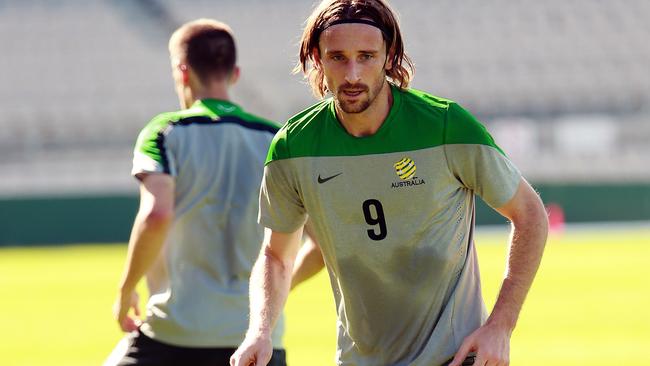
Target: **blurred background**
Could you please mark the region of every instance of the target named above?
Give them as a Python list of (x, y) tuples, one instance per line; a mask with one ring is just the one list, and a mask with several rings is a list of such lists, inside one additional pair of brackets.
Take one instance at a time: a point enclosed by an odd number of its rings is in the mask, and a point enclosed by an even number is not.
[[(157, 113), (177, 109), (166, 46), (169, 35), (180, 23), (199, 17), (213, 17), (229, 23), (237, 36), (242, 77), (232, 98), (250, 111), (281, 122), (316, 101), (300, 75), (292, 75), (302, 24), (312, 7), (312, 1), (285, 0), (211, 1), (140, 0), (136, 1), (25, 0), (0, 2), (0, 80), (0, 244), (126, 240), (137, 202), (137, 183), (129, 176), (132, 148), (139, 130)], [(606, 1), (590, 0), (509, 1), (395, 0), (391, 2), (401, 16), (406, 48), (417, 66), (413, 87), (459, 102), (484, 122), (502, 147), (549, 203), (556, 203), (567, 222), (650, 220), (650, 21), (650, 2), (643, 0)], [(478, 217), (479, 224), (502, 222), (481, 206)]]

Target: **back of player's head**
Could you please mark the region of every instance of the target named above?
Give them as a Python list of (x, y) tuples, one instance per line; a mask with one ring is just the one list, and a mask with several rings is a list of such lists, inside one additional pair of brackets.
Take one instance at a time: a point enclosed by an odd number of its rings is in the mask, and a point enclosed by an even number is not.
[(229, 26), (224, 23), (210, 19), (198, 19), (184, 24), (173, 33), (169, 42), (169, 49), (172, 62), (186, 64), (194, 71), (201, 80), (206, 81), (210, 79), (223, 79), (230, 75), (236, 65), (236, 47), (232, 31)]
[(318, 96), (323, 96), (327, 90), (324, 80), (323, 71), (313, 67), (314, 59), (313, 51), (319, 48), (319, 42), (320, 36), (324, 30), (333, 25), (358, 20), (364, 20), (380, 29), (385, 42), (389, 60), (392, 61), (392, 67), (386, 72), (388, 77), (401, 88), (408, 88), (414, 68), (412, 62), (406, 54), (398, 21), (396, 14), (384, 0), (323, 0), (316, 8), (307, 20), (302, 36), (298, 64), (295, 69), (296, 73), (301, 71), (307, 75), (314, 94)]

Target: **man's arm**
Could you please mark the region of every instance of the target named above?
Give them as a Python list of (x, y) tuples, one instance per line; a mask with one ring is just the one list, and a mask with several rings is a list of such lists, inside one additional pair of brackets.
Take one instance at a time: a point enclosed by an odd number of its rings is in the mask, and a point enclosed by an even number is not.
[(169, 228), (174, 218), (174, 181), (171, 176), (164, 174), (148, 174), (143, 176), (140, 188), (140, 207), (133, 226), (129, 242), (128, 253), (117, 299), (114, 308), (114, 315), (122, 330), (126, 332), (136, 330), (141, 320), (128, 315), (129, 309), (133, 307), (136, 317), (140, 314), (137, 306), (138, 298), (135, 288), (140, 279), (146, 274), (158, 257), (165, 240)]
[(298, 252), (295, 262), (292, 276), (291, 289), (293, 290), (297, 285), (314, 276), (324, 267), (324, 262), (320, 248), (314, 236), (312, 228), (309, 223), (305, 225), (304, 229), (307, 235), (307, 239)]
[(165, 253), (164, 244), (163, 245), (158, 256), (147, 272), (145, 276), (148, 292), (149, 296), (162, 292), (168, 287), (168, 283)]
[(271, 358), (273, 347), (271, 339), (271, 334), (284, 306), (290, 290), (292, 272), (295, 259), (300, 246), (302, 228), (292, 233), (279, 233), (266, 228), (260, 254), (252, 270), (250, 282), (250, 318), (249, 327), (245, 339), (231, 358), (230, 362), (231, 366), (247, 366), (251, 365), (262, 366), (267, 364)]
[(476, 352), (475, 365), (496, 366), (509, 365), (509, 354), (510, 338), (516, 323), (527, 293), (530, 288), (541, 260), (546, 240), (548, 229), (547, 216), (542, 201), (530, 185), (522, 178), (514, 197), (503, 206), (495, 209), (502, 215), (512, 221), (512, 228), (505, 276), (494, 307), (486, 323), (467, 337), (459, 349), (450, 366), (460, 366), (470, 351)]

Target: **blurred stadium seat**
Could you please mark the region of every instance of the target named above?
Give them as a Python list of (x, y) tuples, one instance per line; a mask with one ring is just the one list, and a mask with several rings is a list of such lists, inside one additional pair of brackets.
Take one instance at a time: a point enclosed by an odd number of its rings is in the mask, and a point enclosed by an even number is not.
[[(214, 17), (230, 23), (237, 35), (243, 74), (233, 99), (255, 112), (281, 121), (315, 101), (299, 76), (291, 74), (302, 24), (312, 5), (309, 1), (287, 0), (217, 1), (199, 0), (130, 1), (30, 0), (0, 2), (0, 43), (4, 46), (0, 63), (0, 196), (65, 192), (135, 192), (136, 186), (129, 177), (131, 147), (140, 128), (157, 113), (178, 108), (170, 77), (166, 43), (171, 31), (182, 22), (199, 17)], [(584, 0), (513, 1), (395, 0), (391, 2), (401, 15), (407, 50), (417, 65), (413, 86), (458, 101), (483, 120), (529, 178), (539, 182), (572, 181), (649, 181), (650, 169), (645, 161), (650, 154), (650, 16), (649, 0), (606, 1)]]

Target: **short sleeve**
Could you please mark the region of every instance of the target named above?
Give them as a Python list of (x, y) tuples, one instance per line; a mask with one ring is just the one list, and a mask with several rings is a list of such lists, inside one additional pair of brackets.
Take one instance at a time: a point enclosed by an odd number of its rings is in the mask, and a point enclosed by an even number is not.
[(521, 179), (521, 174), (517, 168), (497, 145), (487, 130), (475, 117), (458, 105), (454, 103), (449, 106), (446, 119), (444, 148), (447, 161), (450, 170), (463, 186), (473, 191), (492, 207), (501, 207), (513, 197)]
[(275, 231), (288, 233), (293, 232), (305, 224), (307, 217), (306, 211), (302, 202), (297, 185), (297, 181), (293, 172), (293, 166), (291, 160), (283, 160), (273, 161), (266, 165), (260, 191), (260, 207), (258, 220), (261, 225)]
[(158, 116), (148, 123), (140, 133), (135, 144), (133, 159), (133, 165), (131, 173), (133, 176), (138, 177), (144, 173), (161, 173), (175, 175), (175, 171), (169, 150), (170, 140), (170, 135), (172, 128), (172, 124), (163, 116)]

